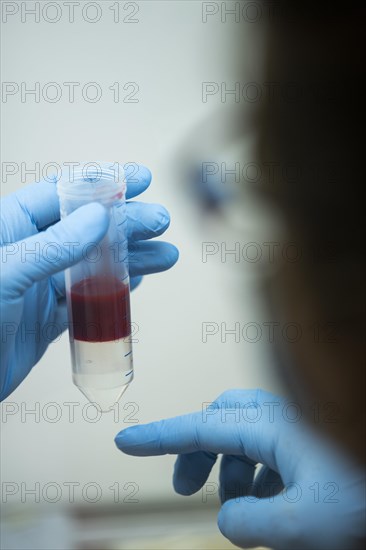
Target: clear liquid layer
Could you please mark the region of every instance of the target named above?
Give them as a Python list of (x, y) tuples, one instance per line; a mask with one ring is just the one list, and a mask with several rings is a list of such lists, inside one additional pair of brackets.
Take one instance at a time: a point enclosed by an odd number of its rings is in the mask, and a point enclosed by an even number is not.
[(90, 402), (94, 403), (104, 412), (108, 412), (120, 398), (129, 385), (133, 378), (133, 361), (131, 341), (131, 336), (114, 341), (104, 342), (91, 342), (75, 340), (71, 342), (71, 350), (73, 369), (73, 380), (75, 384), (82, 392), (87, 397)]

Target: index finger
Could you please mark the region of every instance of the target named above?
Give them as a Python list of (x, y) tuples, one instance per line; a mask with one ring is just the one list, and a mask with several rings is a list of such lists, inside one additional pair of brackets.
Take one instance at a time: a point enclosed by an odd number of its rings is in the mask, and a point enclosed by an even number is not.
[(121, 431), (115, 439), (118, 448), (127, 454), (138, 456), (153, 456), (169, 454), (193, 453), (199, 451), (205, 451), (217, 454), (222, 453), (243, 454), (243, 448), (238, 431), (238, 425), (223, 425), (219, 417), (213, 416), (203, 423), (201, 413), (197, 412), (144, 425), (134, 426)]
[[(57, 176), (53, 175), (44, 180), (25, 186), (16, 193), (16, 197), (22, 208), (28, 215), (39, 231), (40, 231), (60, 220), (60, 211), (59, 200), (56, 189)], [(145, 191), (150, 185), (152, 177), (150, 170), (146, 167), (140, 164), (132, 163), (126, 163), (124, 167), (127, 186), (126, 198), (129, 199), (138, 195)], [(13, 194), (3, 200), (12, 200)]]
[[(277, 417), (273, 423), (269, 422), (263, 414), (258, 415), (258, 408), (264, 410), (263, 405), (275, 396), (259, 391), (244, 390), (236, 392), (228, 392), (222, 396), (220, 403), (214, 402), (214, 407), (204, 411), (151, 423), (146, 425), (134, 426), (120, 432), (116, 438), (117, 447), (127, 454), (139, 456), (192, 453), (199, 451), (204, 451), (217, 454), (246, 455), (249, 459), (266, 464), (273, 470), (278, 471), (278, 461), (282, 460), (283, 446), (280, 440), (286, 427), (281, 418)], [(245, 410), (249, 405), (253, 408)]]
[(134, 163), (126, 163), (124, 166), (126, 183), (127, 183), (126, 199), (129, 199), (141, 194), (148, 188), (151, 182), (152, 175), (149, 169), (145, 166), (140, 164)]

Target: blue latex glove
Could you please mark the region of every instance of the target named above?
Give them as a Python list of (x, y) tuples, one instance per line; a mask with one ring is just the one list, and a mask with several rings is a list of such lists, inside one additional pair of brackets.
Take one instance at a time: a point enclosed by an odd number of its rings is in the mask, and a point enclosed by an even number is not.
[[(65, 286), (63, 270), (81, 259), (84, 246), (91, 242), (100, 242), (108, 228), (108, 217), (105, 208), (95, 203), (84, 206), (59, 222), (59, 202), (56, 190), (56, 181), (42, 181), (25, 187), (19, 191), (8, 196), (1, 201), (1, 279), (0, 294), (1, 316), (1, 342), (0, 399), (4, 399), (18, 386), (44, 354), (50, 342), (67, 327), (67, 316), (65, 300)], [(146, 204), (138, 202), (127, 202), (129, 248), (133, 250), (130, 266), (131, 288), (136, 287), (143, 275), (166, 270), (177, 262), (178, 252), (173, 245), (163, 242), (146, 240), (161, 235), (170, 224), (169, 214), (163, 206), (156, 204)], [(138, 172), (133, 175), (133, 180), (127, 182), (127, 199), (143, 193), (151, 181), (151, 172), (146, 168), (140, 165)], [(47, 243), (57, 243), (63, 252), (59, 258), (52, 258), (52, 248), (47, 248)], [(78, 243), (73, 250), (73, 257), (64, 243)]]
[[(173, 481), (175, 491), (186, 496), (192, 494), (203, 488), (219, 453), (223, 454), (220, 469), (220, 493), (223, 504), (218, 517), (218, 523), (221, 533), (241, 548), (263, 545), (273, 548), (290, 549), (347, 549), (357, 547), (365, 535), (365, 476), (318, 436), (311, 433), (303, 421), (292, 422), (297, 416), (296, 409), (284, 400), (261, 390), (234, 390), (223, 393), (209, 408), (200, 412), (126, 429), (116, 436), (116, 445), (125, 453), (137, 456), (180, 454), (175, 465)], [(253, 481), (256, 463), (265, 465)]]

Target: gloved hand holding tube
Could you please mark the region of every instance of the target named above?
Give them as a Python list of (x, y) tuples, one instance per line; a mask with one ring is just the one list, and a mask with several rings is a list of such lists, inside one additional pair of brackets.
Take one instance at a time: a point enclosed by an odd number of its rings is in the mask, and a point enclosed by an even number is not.
[[(82, 260), (85, 249), (90, 243), (99, 243), (107, 233), (110, 220), (105, 206), (95, 203), (87, 204), (60, 221), (60, 208), (55, 178), (26, 186), (1, 201), (1, 285), (0, 289), (1, 317), (1, 346), (0, 399), (5, 399), (23, 380), (44, 354), (50, 342), (68, 327), (64, 270)], [(138, 285), (143, 275), (167, 270), (177, 261), (178, 251), (172, 244), (149, 240), (162, 234), (170, 224), (169, 214), (163, 206), (156, 204), (146, 204), (138, 202), (127, 202), (126, 207), (128, 248), (134, 250), (129, 272), (132, 290)], [(140, 164), (132, 179), (127, 176), (126, 198), (130, 199), (144, 192), (151, 182), (151, 172)]]

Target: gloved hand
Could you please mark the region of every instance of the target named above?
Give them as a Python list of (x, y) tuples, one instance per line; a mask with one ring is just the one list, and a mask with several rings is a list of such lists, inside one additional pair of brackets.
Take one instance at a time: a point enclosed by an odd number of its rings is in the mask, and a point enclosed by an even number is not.
[[(225, 537), (242, 548), (262, 545), (278, 549), (345, 549), (361, 547), (365, 531), (365, 518), (364, 474), (317, 435), (313, 434), (299, 417), (303, 411), (284, 400), (261, 390), (232, 390), (224, 393), (208, 407), (196, 413), (125, 429), (116, 436), (116, 444), (124, 453), (136, 456), (179, 454), (174, 471), (173, 482), (176, 492), (185, 495), (193, 494), (203, 487), (219, 453), (223, 454), (220, 470), (220, 492), (222, 504), (217, 524)], [(255, 466), (258, 462), (265, 465), (254, 478)]]
[[(50, 342), (58, 336), (67, 326), (64, 274), (63, 270), (81, 259), (84, 246), (91, 242), (100, 242), (108, 228), (108, 217), (104, 208), (95, 203), (84, 206), (59, 222), (59, 203), (55, 182), (45, 181), (27, 186), (3, 199), (1, 203), (1, 279), (0, 294), (1, 316), (1, 345), (0, 400), (4, 399), (18, 386), (44, 354)], [(133, 257), (130, 266), (131, 288), (136, 287), (143, 275), (169, 269), (177, 260), (179, 251), (172, 245), (161, 241), (151, 242), (146, 240), (161, 235), (170, 224), (169, 214), (163, 206), (156, 204), (146, 204), (138, 202), (127, 202), (129, 248), (133, 250)], [(147, 168), (140, 166), (132, 181), (127, 181), (127, 199), (143, 192), (150, 185), (151, 173)], [(65, 243), (78, 243), (71, 254)], [(57, 252), (52, 248), (51, 243), (57, 243)]]

